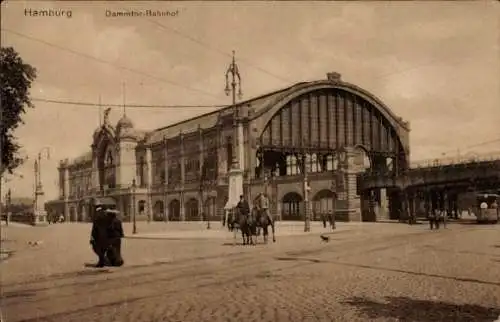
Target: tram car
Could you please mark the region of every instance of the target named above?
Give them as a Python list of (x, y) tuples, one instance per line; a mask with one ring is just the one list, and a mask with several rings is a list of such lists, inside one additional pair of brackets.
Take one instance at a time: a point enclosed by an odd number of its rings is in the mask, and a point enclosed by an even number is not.
[(493, 193), (477, 193), (476, 196), (475, 204), (473, 208), (473, 212), (475, 215), (478, 223), (498, 223), (500, 220), (500, 211), (498, 207), (500, 200), (500, 195)]

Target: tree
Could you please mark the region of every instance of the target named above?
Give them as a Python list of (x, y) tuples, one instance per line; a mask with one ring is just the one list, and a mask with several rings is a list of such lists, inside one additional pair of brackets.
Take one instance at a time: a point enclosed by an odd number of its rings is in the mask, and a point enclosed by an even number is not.
[(0, 47), (0, 88), (1, 92), (0, 101), (1, 114), (0, 125), (1, 153), (2, 161), (0, 169), (0, 178), (6, 171), (11, 174), (15, 168), (22, 164), (23, 160), (19, 155), (19, 151), (20, 147), (14, 134), (15, 129), (21, 124), (24, 124), (22, 117), (26, 112), (26, 108), (33, 108), (29, 91), (36, 76), (36, 69), (30, 65), (25, 63), (16, 51), (11, 47)]

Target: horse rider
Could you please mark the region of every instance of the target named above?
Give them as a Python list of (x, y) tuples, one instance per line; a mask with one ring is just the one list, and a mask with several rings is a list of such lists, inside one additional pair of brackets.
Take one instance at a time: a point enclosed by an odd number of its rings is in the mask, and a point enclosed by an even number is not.
[(245, 199), (243, 195), (240, 195), (240, 200), (237, 205), (237, 209), (239, 214), (243, 215), (246, 217), (248, 216), (250, 212), (250, 208), (248, 203), (246, 199)]
[(269, 222), (271, 222), (271, 219), (269, 211), (269, 198), (263, 193), (261, 193), (259, 197), (259, 205), (260, 211), (258, 215), (257, 221), (259, 221), (261, 215), (264, 215), (268, 217)]

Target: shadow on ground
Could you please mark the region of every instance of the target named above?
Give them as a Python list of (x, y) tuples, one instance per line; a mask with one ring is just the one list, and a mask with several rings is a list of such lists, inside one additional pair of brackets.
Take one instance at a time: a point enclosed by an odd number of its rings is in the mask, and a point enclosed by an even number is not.
[(477, 305), (471, 305), (465, 304), (461, 305), (450, 303), (437, 301), (413, 299), (408, 297), (385, 297), (385, 303), (376, 301), (363, 297), (353, 297), (342, 303), (356, 307), (361, 315), (370, 319), (376, 319), (380, 318), (391, 319), (396, 319), (400, 321), (415, 322), (442, 321), (442, 322), (477, 321), (477, 322), (486, 321), (490, 322), (496, 320), (500, 314), (500, 308), (490, 308)]
[(35, 296), (35, 293), (33, 292), (19, 291), (21, 292), (6, 292), (2, 294), (2, 297), (5, 299), (18, 298), (29, 298)]
[(264, 242), (260, 241), (261, 242), (256, 242), (253, 244), (244, 244), (240, 241), (236, 242), (225, 242), (220, 245), (225, 246), (249, 246), (263, 245), (267, 245)]

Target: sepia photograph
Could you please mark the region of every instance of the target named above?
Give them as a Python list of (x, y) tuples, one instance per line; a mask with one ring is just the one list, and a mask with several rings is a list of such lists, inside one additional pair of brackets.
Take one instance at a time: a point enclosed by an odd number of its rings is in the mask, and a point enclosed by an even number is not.
[(1, 1), (0, 70), (0, 322), (264, 322), (315, 321), (500, 322), (500, 86), (500, 3), (492, 0), (474, 1), (7, 1)]

